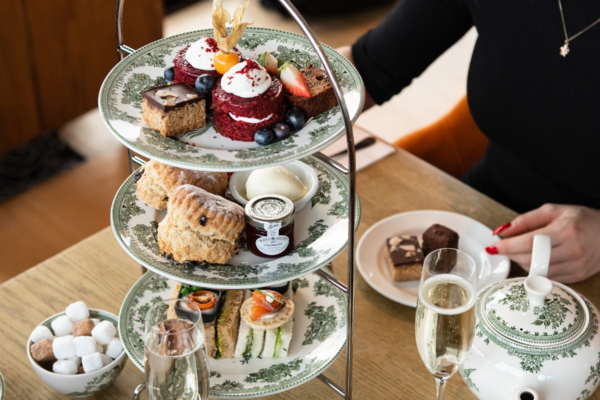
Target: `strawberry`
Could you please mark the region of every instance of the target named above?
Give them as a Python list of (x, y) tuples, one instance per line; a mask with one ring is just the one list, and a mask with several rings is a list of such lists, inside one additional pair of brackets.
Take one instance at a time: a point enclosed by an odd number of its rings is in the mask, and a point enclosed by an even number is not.
[(268, 52), (265, 52), (260, 55), (258, 62), (260, 65), (267, 69), (267, 71), (273, 75), (277, 75), (278, 65), (278, 60), (272, 55)]
[(285, 89), (292, 94), (300, 97), (304, 97), (308, 98), (312, 97), (310, 89), (304, 77), (298, 69), (288, 61), (279, 68), (279, 77), (282, 82)]

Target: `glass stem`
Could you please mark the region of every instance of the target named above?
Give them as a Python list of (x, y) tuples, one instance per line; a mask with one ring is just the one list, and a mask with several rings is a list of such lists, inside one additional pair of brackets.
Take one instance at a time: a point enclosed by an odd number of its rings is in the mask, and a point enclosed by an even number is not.
[(436, 399), (439, 400), (443, 400), (444, 398), (445, 389), (447, 381), (447, 378), (440, 378), (436, 377), (436, 388), (437, 394)]

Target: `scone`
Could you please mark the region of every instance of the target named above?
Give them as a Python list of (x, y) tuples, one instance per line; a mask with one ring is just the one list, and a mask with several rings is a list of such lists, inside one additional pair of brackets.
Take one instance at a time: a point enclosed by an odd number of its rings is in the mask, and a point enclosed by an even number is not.
[(239, 237), (245, 226), (244, 208), (221, 197), (189, 184), (185, 184), (174, 189), (169, 199), (167, 216), (158, 224), (158, 242), (161, 252), (179, 262), (192, 261), (225, 264), (240, 248)]
[(223, 195), (227, 189), (228, 183), (227, 173), (221, 172), (191, 171), (162, 164), (153, 160), (148, 162), (136, 174), (137, 195), (147, 204), (159, 210), (166, 208), (171, 192), (177, 187), (184, 184), (190, 184), (201, 188), (212, 194)]
[(390, 237), (386, 241), (386, 261), (393, 281), (408, 281), (420, 279), (423, 266), (424, 256), (417, 237), (408, 235)]

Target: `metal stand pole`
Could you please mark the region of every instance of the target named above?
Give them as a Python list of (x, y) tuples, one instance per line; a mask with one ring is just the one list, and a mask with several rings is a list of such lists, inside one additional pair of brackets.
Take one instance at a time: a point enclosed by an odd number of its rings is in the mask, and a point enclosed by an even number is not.
[[(300, 27), (312, 45), (331, 81), (332, 86), (343, 117), (347, 142), (349, 162), (349, 169), (320, 153), (315, 153), (315, 156), (347, 175), (350, 182), (348, 218), (350, 222), (348, 226), (348, 245), (347, 286), (340, 282), (334, 277), (320, 270), (316, 273), (321, 277), (347, 293), (347, 309), (346, 364), (345, 391), (322, 374), (317, 377), (319, 379), (347, 400), (352, 400), (353, 345), (354, 309), (354, 301), (355, 281), (354, 277), (356, 194), (356, 167), (355, 150), (352, 124), (342, 91), (327, 57), (311, 28), (292, 3), (288, 0), (278, 0)], [(123, 43), (122, 21), (124, 0), (117, 0), (116, 11), (116, 42), (119, 62), (128, 54), (132, 54), (135, 50)], [(134, 164), (143, 165), (144, 161), (135, 155), (132, 151), (128, 149), (128, 155), (131, 173), (135, 170)], [(136, 396), (146, 388), (141, 385), (136, 390)], [(143, 274), (147, 270), (142, 266)]]
[[(356, 194), (355, 181), (356, 167), (355, 150), (352, 125), (350, 117), (343, 97), (343, 93), (327, 57), (308, 24), (289, 0), (278, 0), (298, 24), (312, 45), (329, 77), (343, 116), (346, 134), (349, 162), (347, 173), (350, 184), (349, 198), (348, 250), (347, 279), (347, 311), (348, 315), (346, 345), (346, 366), (345, 393), (323, 376), (318, 376), (322, 381), (335, 390), (347, 400), (352, 400), (353, 345), (354, 305), (354, 292), (355, 288), (354, 275), (355, 240), (355, 222)], [(321, 155), (316, 155), (336, 168), (342, 170), (340, 165)], [(335, 284), (331, 279), (336, 278), (323, 277), (329, 281)]]
[[(120, 61), (127, 55), (133, 53), (135, 50), (123, 44), (123, 40), (122, 21), (124, 2), (124, 0), (117, 0), (116, 9), (116, 36), (118, 59)], [(128, 153), (128, 160), (129, 164), (130, 174), (136, 169), (134, 164), (141, 166), (145, 163), (138, 157), (129, 149), (127, 149)], [(141, 268), (142, 275), (146, 273), (147, 269), (143, 266), (140, 266)], [(138, 161), (142, 161), (141, 163)]]

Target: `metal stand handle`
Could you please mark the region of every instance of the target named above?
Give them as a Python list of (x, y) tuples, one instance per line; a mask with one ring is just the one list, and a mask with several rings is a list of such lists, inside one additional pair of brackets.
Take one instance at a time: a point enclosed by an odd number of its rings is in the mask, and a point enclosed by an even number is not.
[[(330, 79), (336, 98), (341, 110), (345, 128), (348, 150), (349, 168), (345, 168), (340, 164), (320, 153), (316, 153), (315, 156), (347, 175), (350, 182), (348, 219), (352, 222), (348, 224), (348, 244), (347, 285), (343, 284), (332, 276), (322, 271), (316, 271), (320, 276), (347, 293), (347, 312), (346, 363), (345, 391), (321, 374), (318, 378), (347, 400), (352, 400), (353, 344), (354, 306), (354, 293), (355, 289), (354, 270), (355, 248), (355, 228), (356, 200), (356, 167), (355, 150), (352, 124), (342, 91), (327, 57), (311, 28), (295, 7), (290, 0), (278, 0), (300, 27), (313, 47)], [(127, 54), (131, 54), (134, 50), (123, 43), (122, 21), (124, 0), (117, 0), (116, 11), (116, 42), (119, 61), (123, 59)], [(128, 149), (130, 172), (134, 171), (134, 164), (143, 165), (143, 161)], [(136, 390), (135, 397), (144, 389), (146, 385), (140, 385)], [(142, 272), (147, 270), (142, 266)]]

